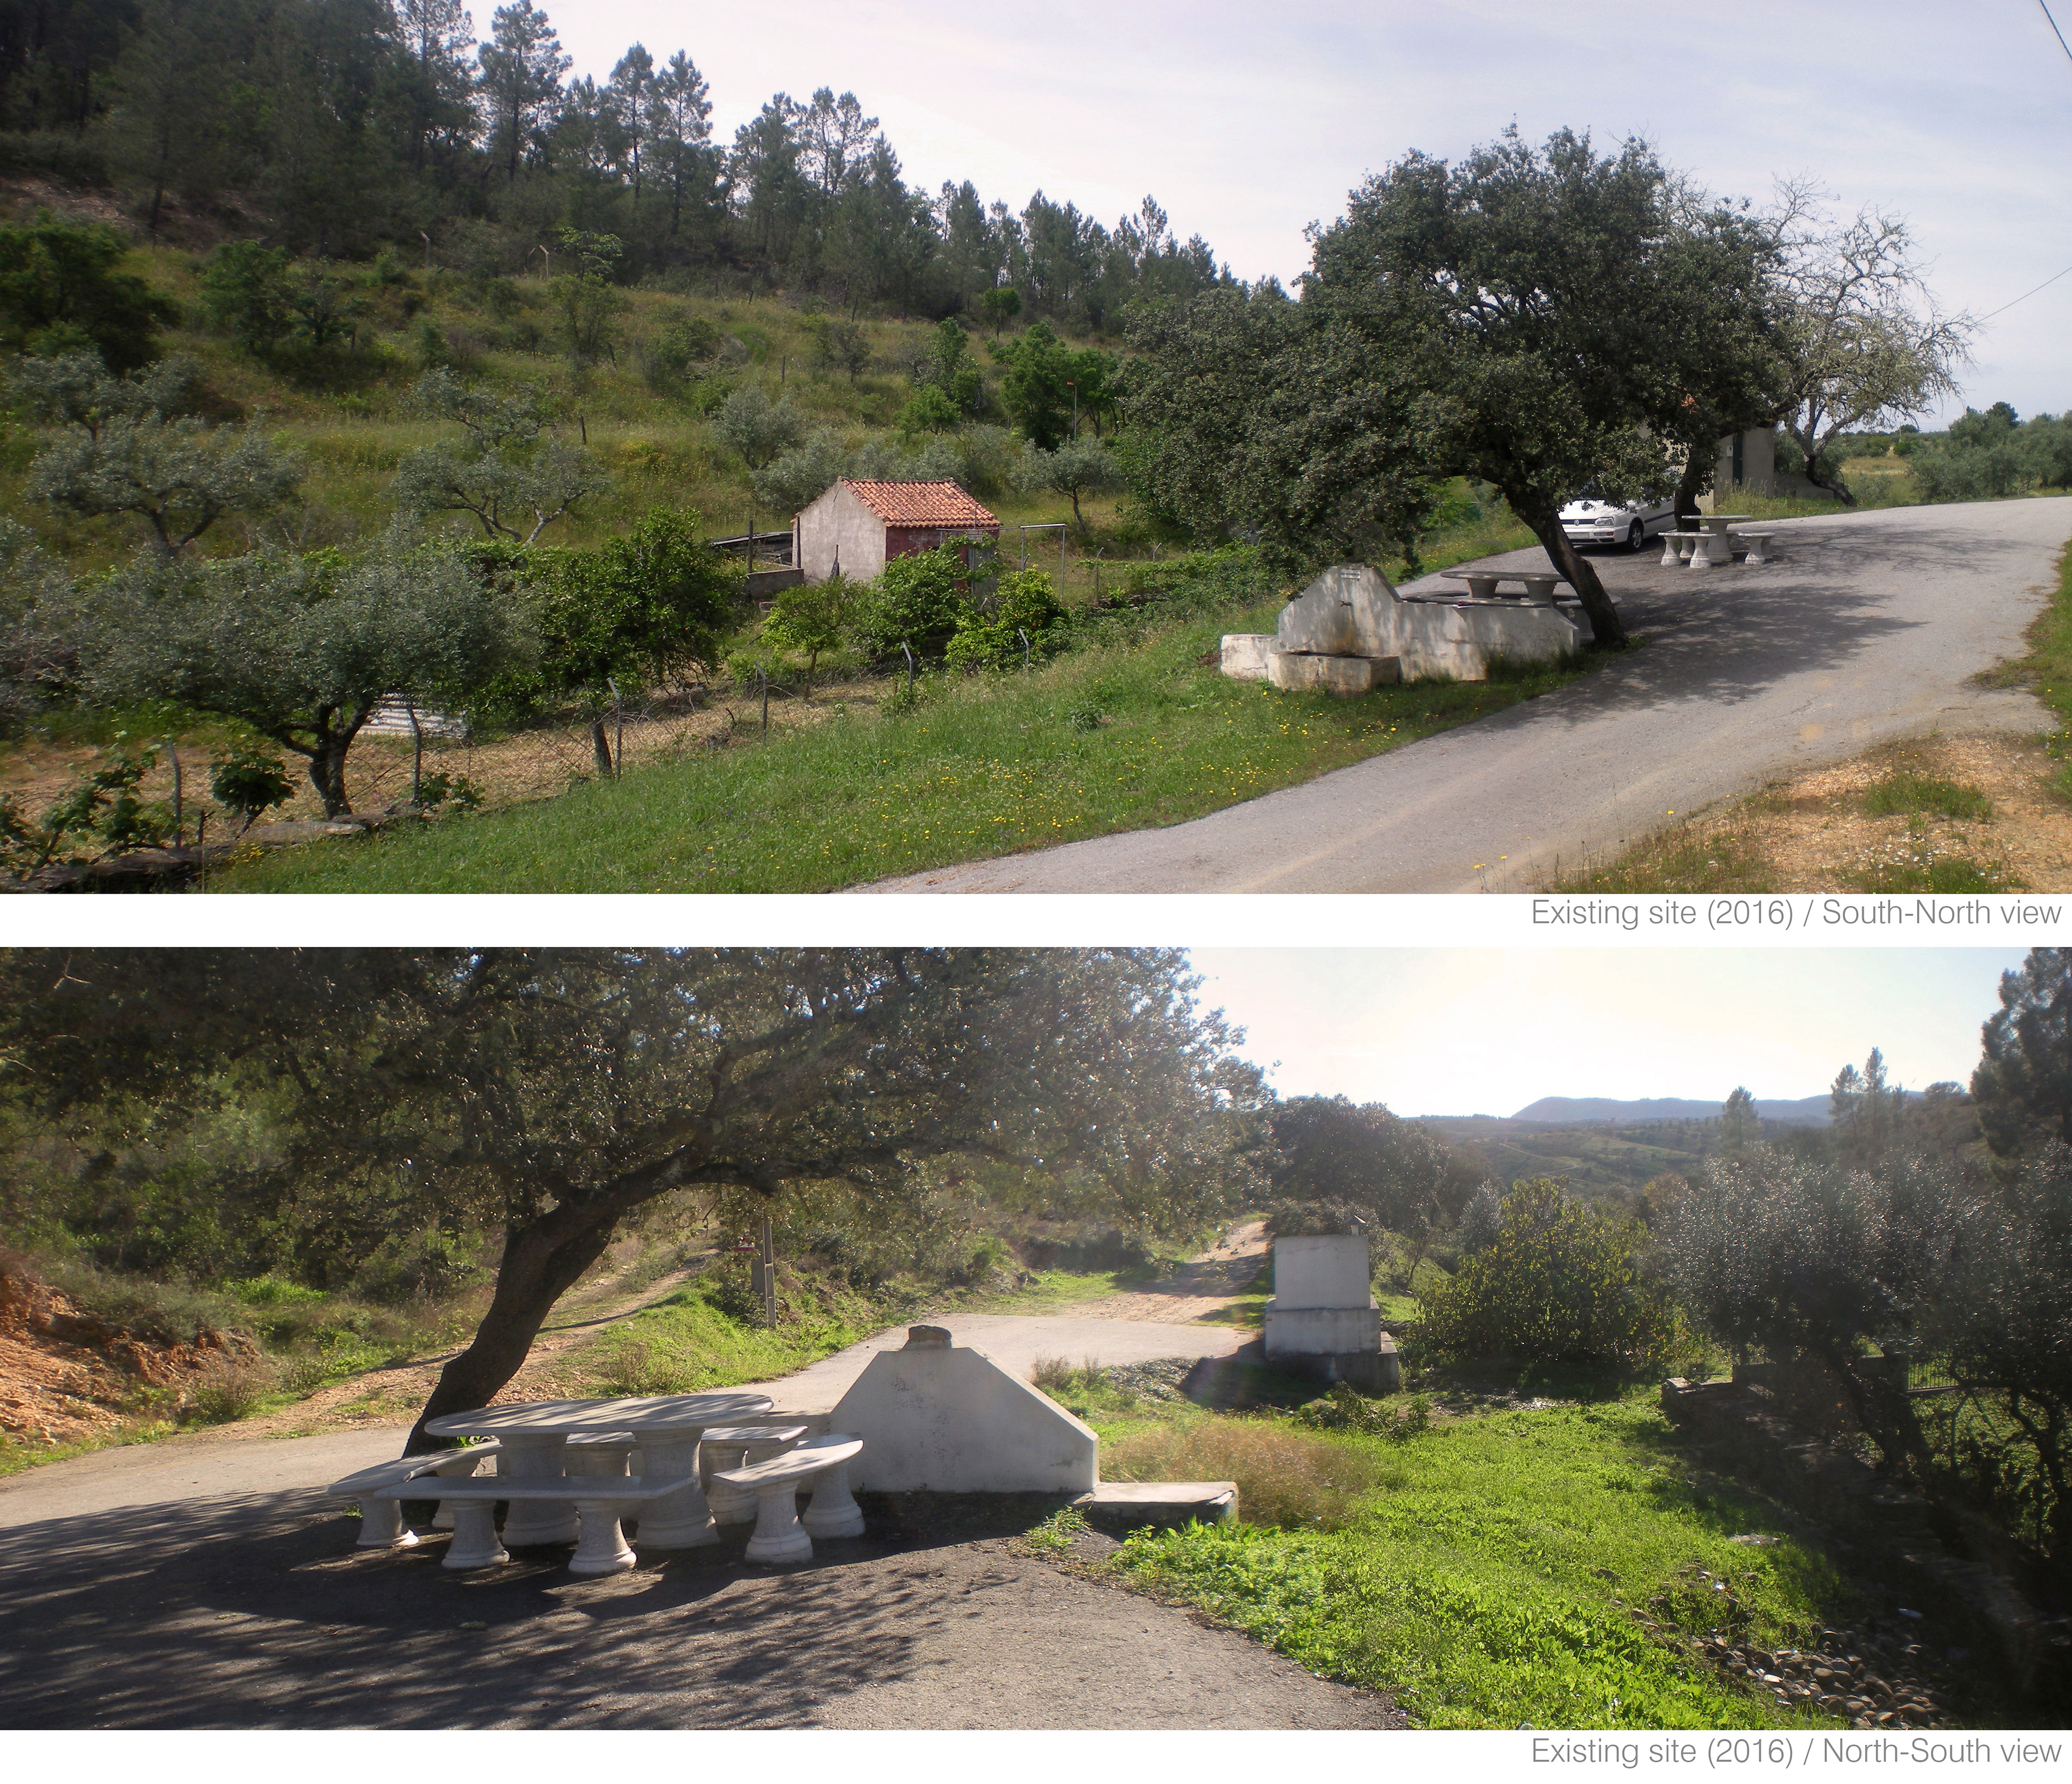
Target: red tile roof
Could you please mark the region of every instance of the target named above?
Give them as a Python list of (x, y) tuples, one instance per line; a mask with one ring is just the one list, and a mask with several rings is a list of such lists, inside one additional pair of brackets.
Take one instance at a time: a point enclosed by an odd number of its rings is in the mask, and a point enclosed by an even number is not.
[(909, 526), (998, 527), (997, 519), (953, 481), (886, 481), (842, 479), (841, 483), (879, 517), (890, 523)]

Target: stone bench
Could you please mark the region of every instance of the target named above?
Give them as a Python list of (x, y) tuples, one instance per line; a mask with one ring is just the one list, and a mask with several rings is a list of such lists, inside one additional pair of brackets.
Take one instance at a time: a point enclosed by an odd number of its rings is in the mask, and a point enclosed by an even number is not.
[[(442, 1485), (442, 1497), (452, 1503), (455, 1516), (454, 1535), (442, 1566), (448, 1569), (471, 1570), (499, 1565), (510, 1559), (495, 1531), (495, 1512), (497, 1502), (574, 1504), (580, 1531), (569, 1571), (579, 1576), (595, 1576), (627, 1570), (637, 1560), (624, 1538), (620, 1522), (629, 1509), (684, 1489), (681, 1478), (608, 1475), (538, 1478), (500, 1477), (455, 1481)], [(417, 1490), (406, 1482), (374, 1489), (369, 1496), (378, 1500), (417, 1497)]]
[(706, 1429), (701, 1440), (701, 1464), (709, 1507), (716, 1525), (736, 1525), (755, 1521), (758, 1502), (753, 1491), (730, 1486), (717, 1478), (721, 1473), (759, 1463), (792, 1448), (808, 1435), (804, 1424), (741, 1425)]
[[(837, 1433), (812, 1440), (758, 1463), (716, 1473), (715, 1482), (753, 1492), (758, 1503), (758, 1523), (744, 1552), (750, 1561), (783, 1564), (808, 1560), (812, 1554), (812, 1535), (831, 1538), (861, 1535), (865, 1524), (849, 1487), (847, 1466), (863, 1449), (861, 1440)], [(796, 1494), (810, 1483), (812, 1495), (803, 1521), (796, 1511)]]
[(1442, 573), (1448, 579), (1464, 581), (1469, 586), (1469, 600), (1494, 601), (1507, 598), (1498, 594), (1498, 584), (1512, 581), (1524, 585), (1523, 601), (1531, 605), (1549, 606), (1555, 602), (1554, 587), (1567, 579), (1552, 573), (1531, 573), (1453, 570)]
[(1745, 562), (1750, 565), (1760, 565), (1772, 561), (1766, 549), (1777, 535), (1770, 532), (1755, 532), (1737, 531), (1731, 536), (1733, 545), (1747, 546)]
[[(367, 1548), (415, 1546), (419, 1538), (401, 1522), (401, 1505), (404, 1499), (433, 1497), (428, 1490), (376, 1498), (378, 1490), (413, 1480), (428, 1488), (421, 1477), (434, 1474), (443, 1482), (471, 1478), (480, 1462), (499, 1453), (502, 1446), (493, 1441), (453, 1450), (431, 1452), (372, 1466), (335, 1481), (326, 1490), (327, 1497), (360, 1501), (362, 1511), (362, 1531), (356, 1547)], [(435, 1527), (452, 1527), (454, 1515), (442, 1496)]]

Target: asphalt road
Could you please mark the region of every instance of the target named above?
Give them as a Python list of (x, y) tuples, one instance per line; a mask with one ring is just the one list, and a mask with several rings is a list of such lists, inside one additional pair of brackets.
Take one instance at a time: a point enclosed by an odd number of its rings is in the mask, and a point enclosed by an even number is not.
[[(1614, 857), (1684, 812), (1889, 740), (1935, 731), (2045, 730), (2050, 715), (2029, 694), (1971, 685), (1975, 673), (2022, 651), (2021, 635), (2054, 582), (2054, 562), (2072, 530), (2072, 502), (2041, 499), (1905, 508), (1774, 523), (1780, 561), (1702, 571), (1660, 567), (1658, 552), (1593, 558), (1630, 631), (1645, 635), (1646, 646), (1555, 693), (1307, 783), (1186, 823), (929, 871), (860, 889), (880, 893), (1456, 892), (1527, 890), (1554, 871)], [(1485, 561), (1544, 568), (1538, 548)]]
[[(856, 1541), (823, 1543), (806, 1567), (778, 1569), (746, 1563), (739, 1528), (713, 1548), (645, 1556), (635, 1571), (586, 1581), (566, 1572), (566, 1548), (517, 1551), (512, 1564), (476, 1575), (446, 1573), (438, 1539), (409, 1550), (356, 1552), (354, 1526), (319, 1491), (330, 1478), (397, 1452), (401, 1425), (300, 1439), (175, 1441), (57, 1462), (0, 1484), (0, 1729), (288, 1728), (1382, 1729), (1404, 1723), (1388, 1698), (1324, 1681), (1244, 1636), (1018, 1552), (1012, 1539), (1050, 1509), (1034, 1496), (868, 1496), (872, 1529)], [(1055, 1317), (959, 1316), (947, 1323), (1010, 1367), (1048, 1353), (1122, 1361), (1229, 1352), (1248, 1334), (1223, 1329)], [(879, 1348), (905, 1341), (903, 1328), (775, 1386), (782, 1406), (828, 1399)], [(1112, 1545), (1090, 1533), (1079, 1544), (1088, 1557)]]
[[(399, 1454), (408, 1424), (396, 1422), (297, 1438), (234, 1438), (214, 1432), (101, 1451), (43, 1465), (0, 1481), (0, 1531), (26, 1529), (52, 1519), (98, 1515), (125, 1508), (166, 1507), (194, 1500), (310, 1490)], [(1240, 1349), (1253, 1334), (1236, 1327), (1057, 1316), (956, 1314), (931, 1322), (948, 1326), (956, 1342), (977, 1348), (1020, 1378), (1028, 1379), (1038, 1356), (1063, 1356), (1076, 1365), (1090, 1357), (1110, 1366), (1173, 1358), (1223, 1357)], [(802, 1412), (830, 1412), (872, 1356), (907, 1342), (903, 1325), (857, 1343), (779, 1381), (750, 1384), (771, 1394), (779, 1409)]]

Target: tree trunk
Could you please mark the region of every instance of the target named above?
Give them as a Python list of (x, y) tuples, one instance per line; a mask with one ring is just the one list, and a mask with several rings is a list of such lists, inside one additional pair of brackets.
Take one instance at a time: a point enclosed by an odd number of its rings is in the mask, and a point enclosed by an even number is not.
[(1856, 499), (1841, 480), (1838, 471), (1830, 472), (1824, 469), (1821, 461), (1824, 446), (1811, 443), (1793, 429), (1786, 426), (1785, 431), (1799, 449), (1805, 460), (1804, 476), (1817, 487), (1827, 491), (1847, 507), (1856, 506)]
[(1855, 507), (1858, 500), (1840, 478), (1839, 471), (1828, 472), (1819, 461), (1809, 458), (1804, 475), (1815, 487), (1827, 492), (1847, 507)]
[(509, 1232), (491, 1303), (470, 1345), (447, 1363), (405, 1444), (405, 1455), (427, 1453), (444, 1446), (424, 1428), (432, 1419), (487, 1405), (522, 1367), (541, 1327), (556, 1302), (604, 1252), (616, 1230), (617, 1214), (614, 1210), (562, 1206)]
[(344, 776), (345, 759), (352, 741), (352, 733), (340, 734), (327, 731), (320, 734), (319, 743), (310, 757), (309, 773), (311, 783), (323, 805), (326, 818), (337, 818), (352, 816)]
[(1624, 649), (1628, 640), (1623, 624), (1593, 568), (1567, 538), (1556, 512), (1528, 513), (1515, 501), (1511, 504), (1541, 542), (1555, 569), (1572, 584), (1591, 623), (1594, 644), (1603, 649)]
[(1708, 473), (1712, 467), (1712, 459), (1702, 450), (1694, 446), (1688, 458), (1675, 496), (1675, 517), (1680, 529), (1686, 521), (1696, 520), (1700, 513), (1697, 498), (1703, 491)]

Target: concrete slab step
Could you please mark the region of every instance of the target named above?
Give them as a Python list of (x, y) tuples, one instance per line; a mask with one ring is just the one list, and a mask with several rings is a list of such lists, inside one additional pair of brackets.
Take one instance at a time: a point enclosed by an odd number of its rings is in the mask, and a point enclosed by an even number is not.
[(1071, 1501), (1092, 1526), (1112, 1532), (1123, 1532), (1145, 1527), (1177, 1527), (1194, 1521), (1207, 1523), (1235, 1522), (1237, 1517), (1238, 1488), (1233, 1481), (1201, 1482), (1103, 1482)]

